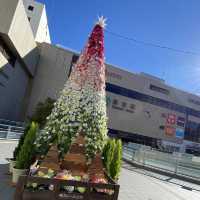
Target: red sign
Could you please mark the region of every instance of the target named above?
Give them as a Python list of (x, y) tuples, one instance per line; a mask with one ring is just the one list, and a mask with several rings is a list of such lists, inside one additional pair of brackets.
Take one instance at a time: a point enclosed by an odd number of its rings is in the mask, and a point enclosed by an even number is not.
[(176, 115), (174, 114), (168, 114), (167, 120), (167, 124), (174, 125), (176, 124)]

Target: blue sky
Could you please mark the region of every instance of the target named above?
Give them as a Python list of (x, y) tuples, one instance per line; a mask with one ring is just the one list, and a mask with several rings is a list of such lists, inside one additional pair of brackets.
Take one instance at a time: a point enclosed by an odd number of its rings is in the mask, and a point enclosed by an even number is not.
[(129, 37), (133, 37), (137, 39), (175, 48), (197, 52), (199, 56), (195, 56), (178, 53), (162, 49), (138, 44), (122, 39), (114, 37), (105, 32), (105, 48), (106, 62), (119, 66), (123, 69), (133, 72), (145, 72), (159, 77), (165, 79), (167, 83), (178, 88), (195, 93), (200, 94), (200, 1), (198, 0), (56, 0), (38, 0), (46, 5), (52, 43), (62, 45), (80, 52), (83, 47), (98, 15), (104, 15), (107, 19), (107, 30)]

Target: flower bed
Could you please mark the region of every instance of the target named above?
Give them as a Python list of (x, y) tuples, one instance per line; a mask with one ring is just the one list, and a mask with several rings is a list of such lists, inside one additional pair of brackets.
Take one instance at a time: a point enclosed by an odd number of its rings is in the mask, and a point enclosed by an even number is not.
[[(32, 176), (21, 176), (17, 184), (14, 200), (47, 200), (45, 199), (51, 200), (117, 200), (119, 191), (119, 185), (114, 182), (108, 177), (108, 183), (105, 184), (101, 183), (95, 183), (78, 181), (70, 180), (62, 180), (50, 178), (44, 178)], [(37, 184), (38, 187), (32, 187), (32, 189), (28, 188), (26, 184)], [(85, 188), (85, 190), (79, 191), (78, 187), (79, 188)], [(101, 192), (103, 191), (110, 191), (108, 192)], [(42, 189), (38, 188), (41, 187)]]

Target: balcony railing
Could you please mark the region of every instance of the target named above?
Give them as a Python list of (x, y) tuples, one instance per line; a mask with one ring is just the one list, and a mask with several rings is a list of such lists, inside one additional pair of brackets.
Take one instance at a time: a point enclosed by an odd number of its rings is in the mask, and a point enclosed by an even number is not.
[(18, 140), (24, 132), (24, 128), (23, 123), (11, 121), (5, 120), (0, 119), (0, 139), (13, 140)]
[(200, 178), (200, 157), (195, 156), (191, 154), (179, 153), (166, 153), (158, 151), (149, 147), (144, 147), (146, 146), (136, 144), (132, 144), (131, 147), (127, 145), (123, 146), (123, 158), (130, 161), (131, 162), (144, 166), (156, 169), (178, 175), (193, 178), (191, 179), (199, 180)]

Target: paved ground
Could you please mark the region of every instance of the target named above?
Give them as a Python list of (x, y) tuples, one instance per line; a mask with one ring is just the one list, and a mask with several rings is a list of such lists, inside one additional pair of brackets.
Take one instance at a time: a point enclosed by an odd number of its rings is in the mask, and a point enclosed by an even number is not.
[(8, 163), (6, 159), (6, 158), (10, 158), (12, 157), (12, 153), (14, 149), (18, 142), (14, 141), (9, 142), (4, 140), (0, 140), (0, 200), (12, 200), (13, 198), (14, 188), (10, 186), (11, 182), (11, 176), (7, 174), (8, 172)]
[(157, 175), (150, 173), (143, 171), (145, 170), (137, 169), (129, 165), (124, 163), (123, 166), (121, 175), (120, 180), (119, 182), (121, 187), (120, 189), (119, 200), (199, 200), (200, 198), (200, 192), (195, 190), (191, 191), (182, 188), (182, 186), (177, 184), (185, 184), (189, 187), (192, 187), (198, 189), (199, 186), (181, 181), (177, 180), (174, 180), (175, 184), (168, 181), (170, 177), (165, 177), (161, 175)]
[[(168, 177), (139, 169), (133, 167), (125, 163), (124, 162), (119, 183), (121, 185), (120, 190), (119, 196), (119, 200), (200, 200), (200, 186), (198, 185), (187, 183), (176, 179), (172, 179)], [(7, 175), (8, 167), (7, 162), (4, 158), (12, 157), (12, 152), (17, 142), (6, 142), (0, 140), (0, 200), (12, 200), (13, 198), (14, 188), (11, 187), (10, 184), (11, 177)], [(183, 185), (195, 189), (192, 191), (186, 190), (181, 187)]]

